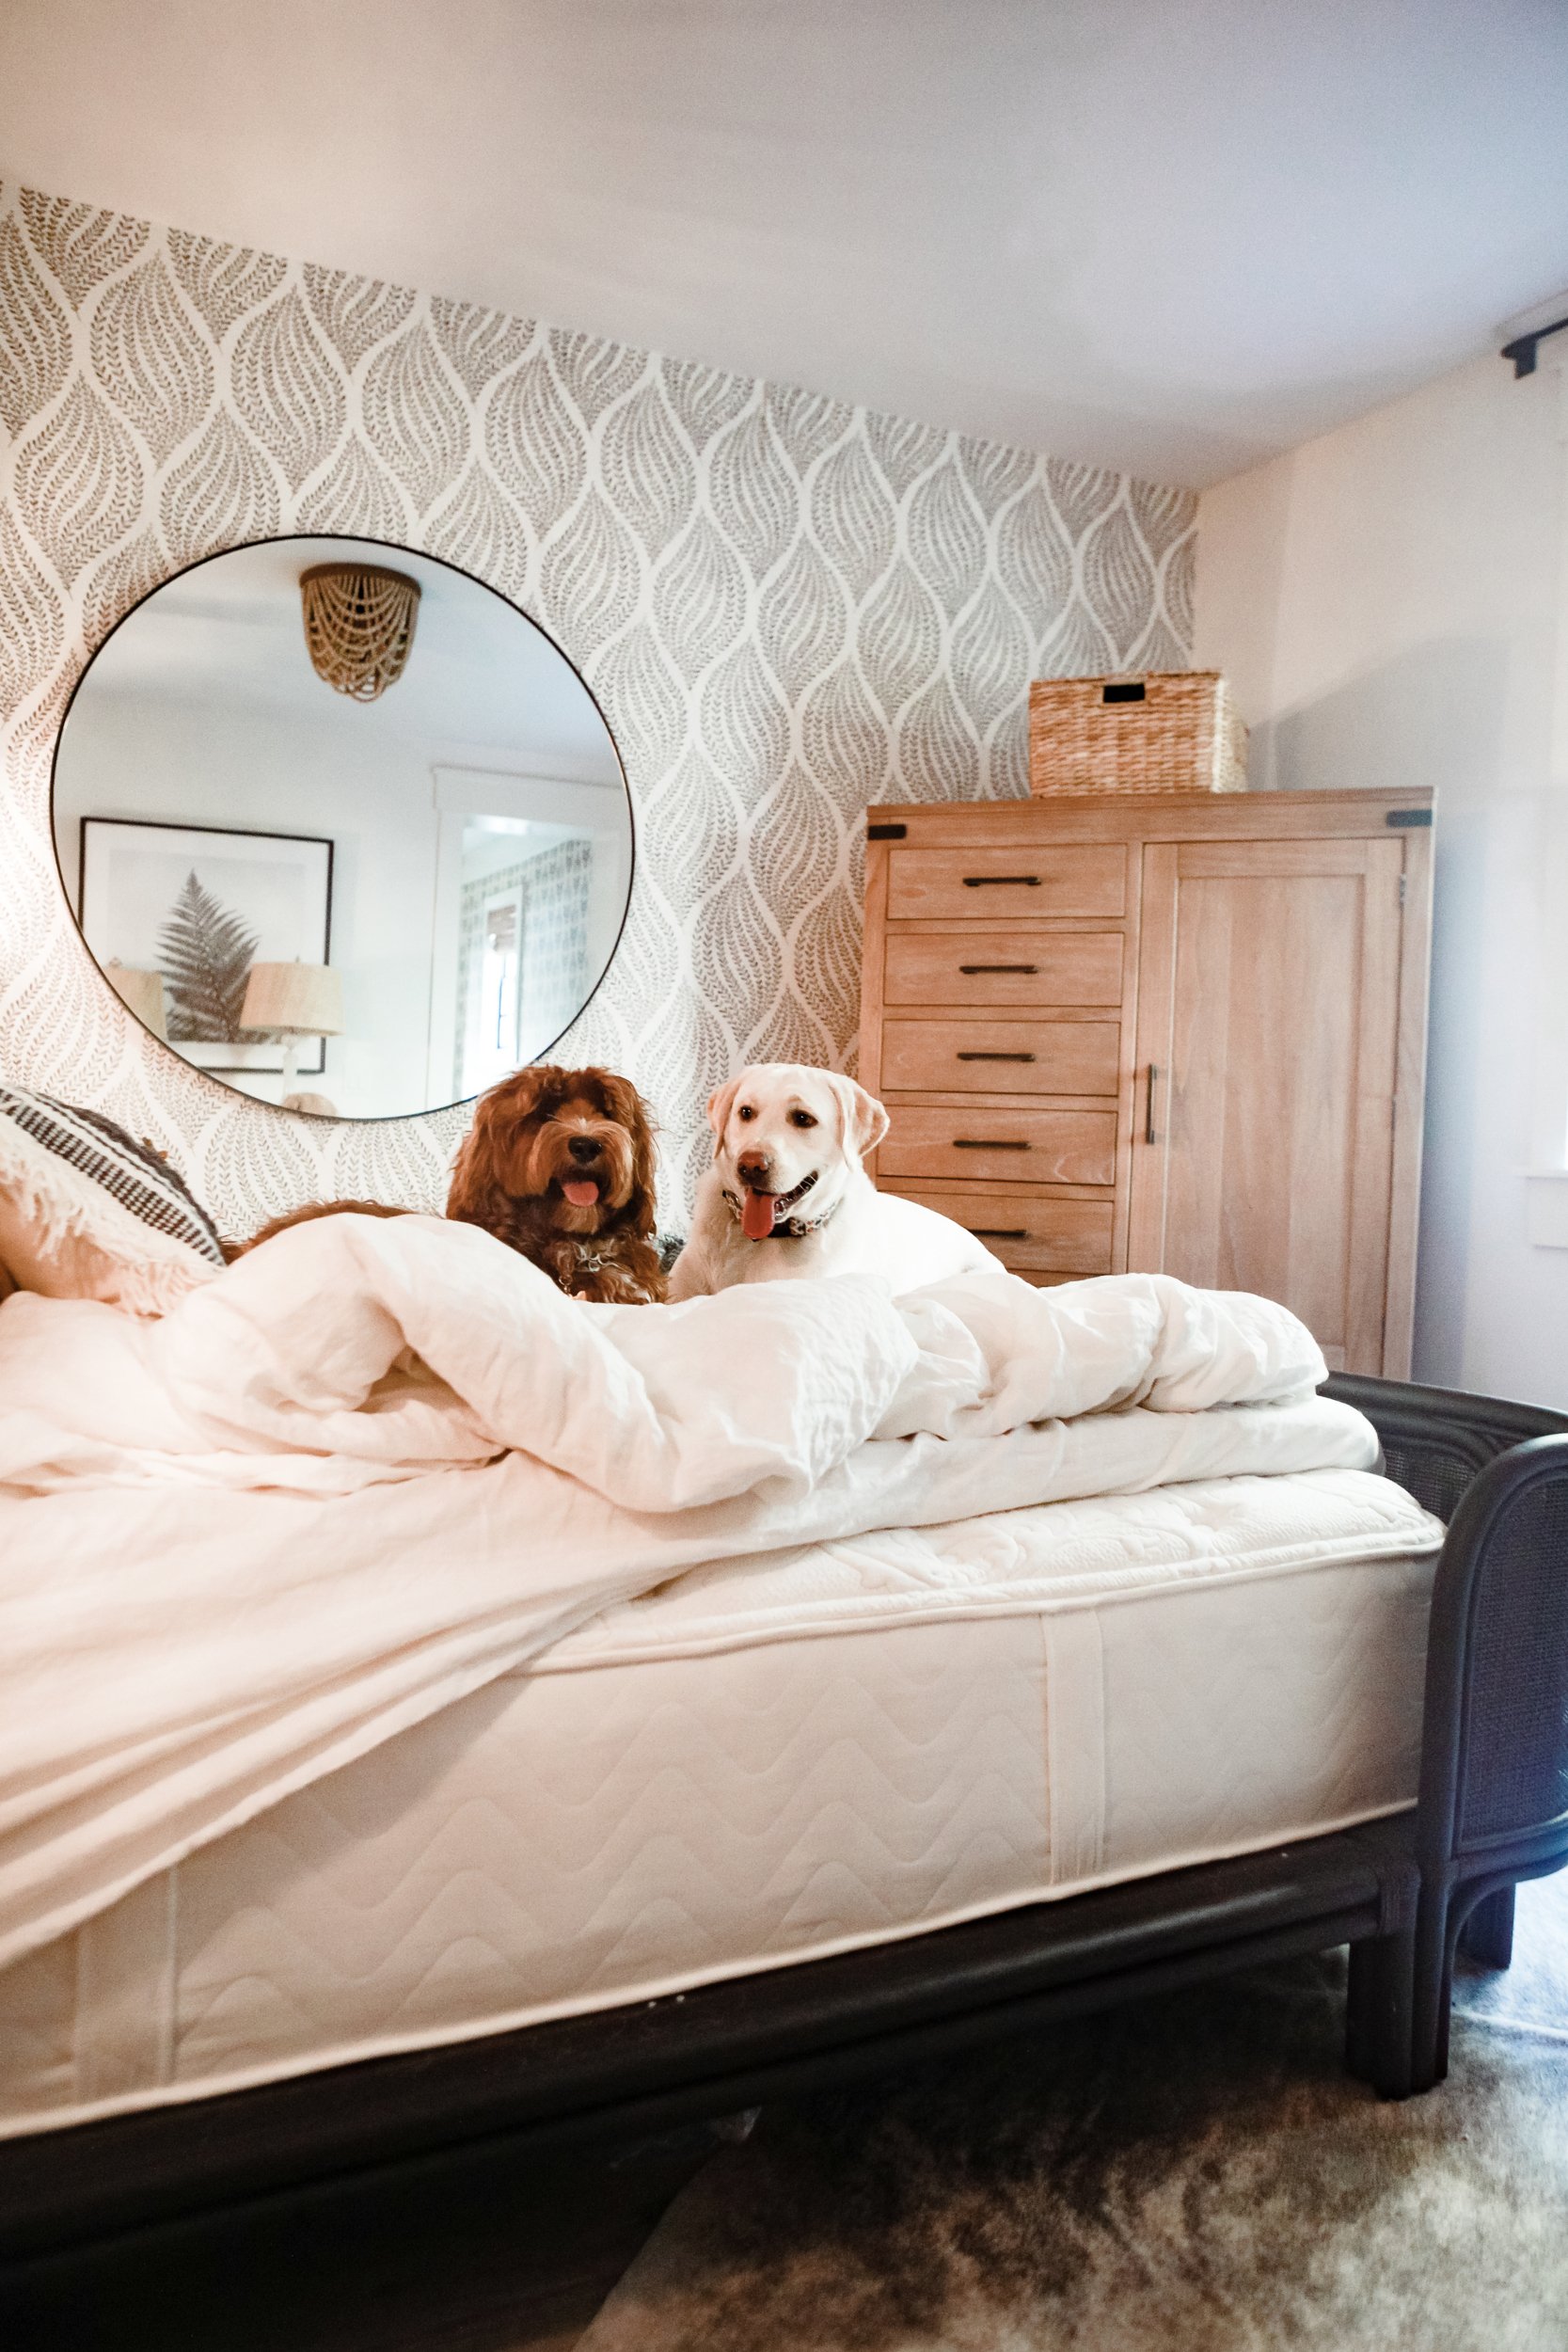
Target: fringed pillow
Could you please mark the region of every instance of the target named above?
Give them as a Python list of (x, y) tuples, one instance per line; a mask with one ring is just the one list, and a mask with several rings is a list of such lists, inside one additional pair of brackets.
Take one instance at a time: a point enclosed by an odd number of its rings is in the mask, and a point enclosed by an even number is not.
[(172, 1168), (106, 1118), (9, 1085), (0, 1084), (0, 1266), (19, 1288), (55, 1296), (95, 1299), (140, 1315), (162, 1315), (190, 1290), (222, 1269), (224, 1253), (214, 1225)]

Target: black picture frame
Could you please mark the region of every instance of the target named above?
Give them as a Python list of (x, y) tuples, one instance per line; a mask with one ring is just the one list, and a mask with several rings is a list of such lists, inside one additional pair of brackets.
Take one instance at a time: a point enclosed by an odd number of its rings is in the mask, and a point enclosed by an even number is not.
[[(135, 851), (125, 836), (160, 836), (145, 842), (148, 858), (167, 868), (190, 860), (189, 871), (201, 882), (204, 843), (210, 898), (251, 929), (258, 941), (258, 960), (330, 963), (335, 842), (332, 838), (156, 819), (85, 815), (81, 819), (77, 919), (85, 940), (102, 969), (114, 962), (147, 965), (148, 909), (115, 903), (115, 882), (125, 888), (124, 860)], [(203, 1041), (177, 1034), (178, 1011), (171, 1004), (168, 1041), (193, 1066), (212, 1073), (282, 1074), (285, 1048), (277, 1041)], [(295, 930), (274, 915), (269, 925), (257, 893), (247, 896), (240, 877), (246, 863), (259, 869), (294, 865), (308, 897)], [(325, 1041), (317, 1039), (313, 1053), (297, 1060), (298, 1076), (325, 1074)], [(237, 850), (240, 843), (258, 845), (273, 856), (246, 856)], [(142, 885), (150, 896), (158, 884), (150, 875)], [(117, 850), (121, 872), (114, 873)]]

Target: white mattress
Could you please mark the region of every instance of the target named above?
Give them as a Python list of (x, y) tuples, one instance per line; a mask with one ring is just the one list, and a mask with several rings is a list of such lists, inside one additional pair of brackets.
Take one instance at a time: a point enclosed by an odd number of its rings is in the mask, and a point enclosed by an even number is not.
[(1416, 1788), (1426, 1622), (1439, 1527), (1396, 1486), (1363, 1472), (1223, 1480), (1031, 1509), (705, 1568), (602, 1616), (539, 1661), (277, 1804), (0, 1977), (0, 2134), (12, 2135), (677, 1990), (1374, 1817), (1410, 1803)]

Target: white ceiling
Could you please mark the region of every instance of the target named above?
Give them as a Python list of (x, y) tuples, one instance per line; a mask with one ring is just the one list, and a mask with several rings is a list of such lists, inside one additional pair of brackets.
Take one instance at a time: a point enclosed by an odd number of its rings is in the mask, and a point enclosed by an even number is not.
[(1490, 347), (1499, 324), (1568, 284), (1568, 7), (1563, 0), (5, 0), (0, 9), (0, 174), (216, 235), (382, 276), (1158, 479), (1202, 484), (1293, 444)]
[[(442, 764), (622, 789), (621, 772), (607, 724), (582, 680), (548, 637), (502, 597), (440, 561), (408, 550), (341, 537), (274, 539), (222, 552), (166, 581), (123, 620), (97, 654), (66, 723), (64, 759), (82, 723), (113, 728), (120, 698), (205, 714), (214, 740), (260, 713), (348, 744), (370, 742), (429, 766)], [(393, 567), (416, 579), (420, 590), (412, 647), (404, 675), (372, 705), (349, 701), (318, 679), (306, 649), (299, 580), (312, 564), (356, 561)]]

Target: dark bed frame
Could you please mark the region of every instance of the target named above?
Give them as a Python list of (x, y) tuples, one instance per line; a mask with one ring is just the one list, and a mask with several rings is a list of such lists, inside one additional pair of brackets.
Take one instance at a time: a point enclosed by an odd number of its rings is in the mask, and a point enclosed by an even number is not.
[(369, 2059), (252, 2089), (0, 2143), (0, 2255), (9, 2259), (102, 2239), (150, 2223), (393, 2167), (407, 2181), (476, 2151), (660, 2131), (1289, 1955), (1350, 1945), (1346, 2059), (1350, 2072), (1390, 2098), (1430, 2089), (1445, 2074), (1455, 1949), (1499, 1968), (1509, 1963), (1514, 1884), (1568, 1861), (1568, 1415), (1408, 1384), (1337, 1375), (1326, 1391), (1361, 1408), (1378, 1428), (1388, 1474), (1449, 1523), (1432, 1608), (1420, 1792), (1414, 1809), (1386, 1820), (1212, 1865), (1185, 1868), (858, 1951), (719, 1982), (689, 1993), (407, 2055)]

